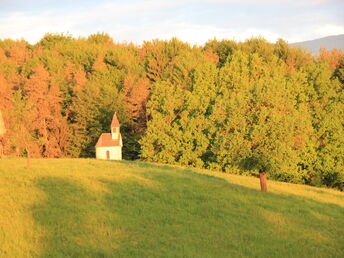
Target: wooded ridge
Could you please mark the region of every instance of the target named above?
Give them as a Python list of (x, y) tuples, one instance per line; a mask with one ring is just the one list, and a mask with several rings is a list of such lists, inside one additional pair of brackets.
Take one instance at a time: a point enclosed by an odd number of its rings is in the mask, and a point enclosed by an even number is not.
[(113, 115), (116, 111), (120, 120), (123, 139), (123, 158), (128, 159), (142, 159), (155, 162), (206, 168), (240, 174), (256, 174), (265, 170), (270, 177), (278, 180), (344, 189), (344, 54), (341, 50), (321, 51), (319, 56), (315, 57), (301, 49), (289, 47), (285, 41), (280, 40), (273, 44), (261, 38), (253, 38), (243, 42), (228, 40), (210, 40), (203, 46), (192, 46), (175, 38), (167, 41), (159, 40), (148, 41), (139, 46), (128, 43), (116, 43), (106, 34), (95, 34), (85, 38), (76, 38), (62, 34), (47, 34), (33, 46), (24, 41), (0, 40), (0, 105), (6, 129), (2, 142), (5, 155), (9, 155), (56, 158), (61, 157), (94, 157), (94, 146), (100, 134), (107, 131)]

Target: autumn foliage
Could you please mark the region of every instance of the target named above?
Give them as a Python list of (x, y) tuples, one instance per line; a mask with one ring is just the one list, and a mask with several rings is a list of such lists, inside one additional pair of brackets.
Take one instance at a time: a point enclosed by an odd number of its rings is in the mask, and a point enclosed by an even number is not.
[(207, 168), (241, 174), (257, 174), (264, 171), (277, 180), (335, 187), (344, 189), (344, 91), (344, 53), (339, 50), (321, 50), (318, 58), (298, 48), (290, 48), (284, 40), (278, 40), (274, 45), (261, 38), (253, 38), (243, 42), (210, 40), (203, 46), (191, 46), (174, 38), (168, 41), (155, 40), (138, 45), (116, 43), (106, 34), (95, 34), (88, 37), (75, 39), (68, 35), (48, 34), (34, 45), (8, 39), (0, 41), (0, 106), (6, 130), (1, 142), (5, 155), (41, 157), (93, 157), (95, 144), (100, 134), (107, 131), (113, 114), (116, 110), (121, 122), (124, 145), (123, 156), (127, 159), (139, 158), (155, 162)]

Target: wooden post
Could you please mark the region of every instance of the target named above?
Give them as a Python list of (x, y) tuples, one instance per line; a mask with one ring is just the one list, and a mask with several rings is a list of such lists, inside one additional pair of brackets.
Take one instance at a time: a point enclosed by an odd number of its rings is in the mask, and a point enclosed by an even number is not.
[(267, 188), (266, 177), (266, 173), (264, 172), (265, 173), (260, 173), (260, 179), (261, 191), (263, 192), (267, 192)]

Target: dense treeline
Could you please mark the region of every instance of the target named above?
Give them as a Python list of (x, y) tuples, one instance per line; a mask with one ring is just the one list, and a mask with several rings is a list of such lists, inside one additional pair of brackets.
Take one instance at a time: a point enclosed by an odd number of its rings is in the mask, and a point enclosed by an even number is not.
[(6, 155), (29, 155), (33, 157), (93, 157), (95, 141), (103, 131), (108, 131), (113, 113), (117, 111), (121, 124), (124, 143), (124, 158), (129, 159), (141, 158), (149, 161), (215, 169), (233, 173), (250, 174), (267, 171), (272, 178), (284, 181), (344, 188), (344, 54), (340, 51), (322, 51), (318, 58), (300, 49), (290, 48), (282, 39), (272, 44), (260, 38), (254, 38), (241, 43), (228, 40), (210, 40), (203, 46), (193, 46), (175, 39), (167, 41), (155, 40), (138, 45), (115, 43), (107, 34), (95, 34), (85, 38), (75, 39), (68, 35), (48, 34), (34, 46), (24, 41), (15, 41), (8, 39), (0, 41), (0, 106), (7, 130), (2, 142)]

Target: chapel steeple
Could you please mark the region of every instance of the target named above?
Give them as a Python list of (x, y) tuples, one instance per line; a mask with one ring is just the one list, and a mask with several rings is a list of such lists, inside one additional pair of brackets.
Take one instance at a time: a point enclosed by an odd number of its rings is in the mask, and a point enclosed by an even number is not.
[(112, 140), (114, 140), (119, 139), (120, 133), (120, 125), (115, 111), (112, 121), (111, 126), (111, 136)]

